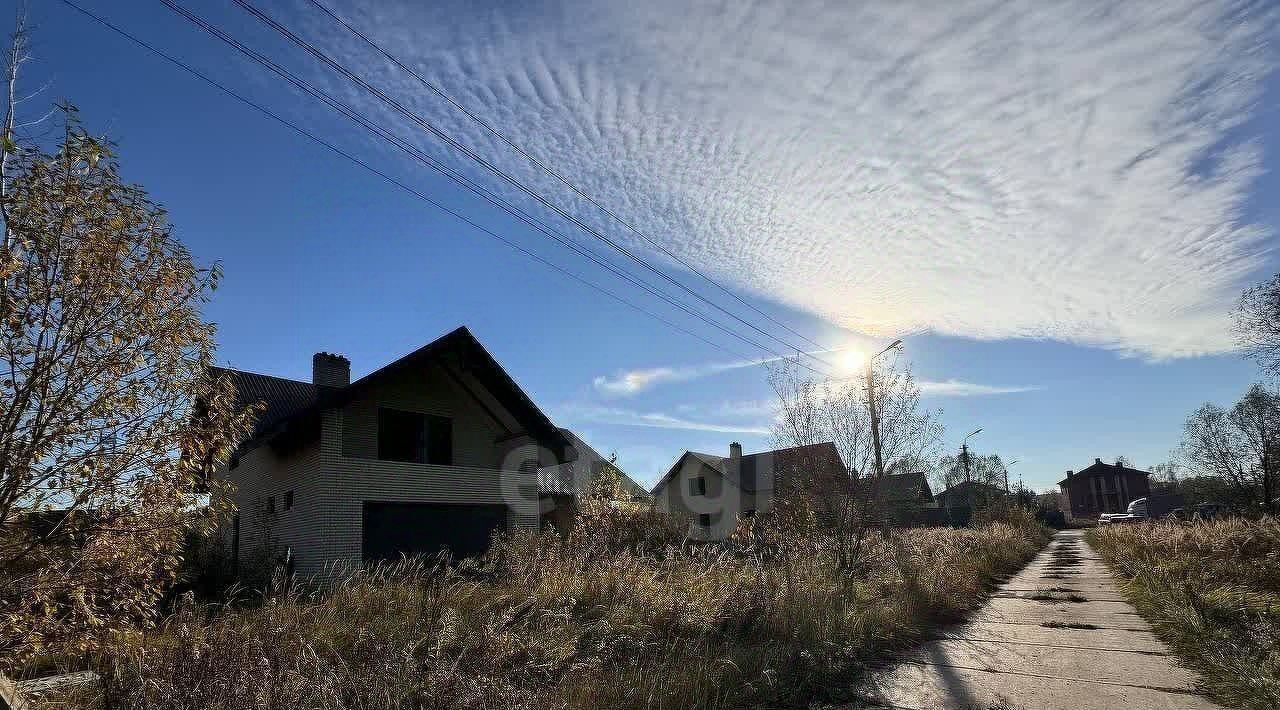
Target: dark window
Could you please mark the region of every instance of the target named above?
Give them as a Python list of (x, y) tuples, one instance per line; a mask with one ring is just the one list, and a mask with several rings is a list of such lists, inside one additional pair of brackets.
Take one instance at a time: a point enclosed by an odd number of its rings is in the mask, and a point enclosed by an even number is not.
[(293, 507), (294, 501), (294, 492), (291, 490), (285, 492), (283, 498), (283, 509), (287, 511)]
[(699, 526), (705, 529), (709, 529), (711, 526), (711, 515), (704, 513), (698, 515), (698, 522)]
[(690, 479), (690, 494), (696, 496), (706, 496), (706, 479), (700, 476)]
[(443, 465), (452, 465), (452, 422), (450, 418), (383, 408), (378, 411), (378, 458), (384, 460)]
[(274, 496), (268, 496), (266, 500), (266, 512), (270, 515), (276, 512)]

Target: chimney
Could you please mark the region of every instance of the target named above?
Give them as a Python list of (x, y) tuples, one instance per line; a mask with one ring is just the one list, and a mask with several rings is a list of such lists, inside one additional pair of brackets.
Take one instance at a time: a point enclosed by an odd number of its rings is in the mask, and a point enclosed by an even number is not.
[(732, 442), (729, 447), (729, 458), (733, 460), (741, 459), (742, 455), (742, 445), (738, 442)]
[(1095, 464), (1102, 464), (1102, 462), (1100, 458), (1095, 458)]
[(320, 352), (313, 355), (313, 364), (312, 383), (318, 386), (338, 388), (350, 385), (350, 361), (344, 356), (324, 352)]
[(1066, 478), (1069, 479), (1073, 476), (1074, 472), (1073, 470), (1067, 470), (1066, 473)]

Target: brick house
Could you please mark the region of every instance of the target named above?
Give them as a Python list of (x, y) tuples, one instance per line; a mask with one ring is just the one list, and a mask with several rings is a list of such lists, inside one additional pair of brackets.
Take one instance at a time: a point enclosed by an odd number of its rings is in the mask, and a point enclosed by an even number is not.
[(744, 455), (740, 443), (730, 443), (728, 457), (689, 451), (681, 455), (652, 491), (655, 506), (660, 510), (686, 518), (690, 521), (690, 537), (703, 540), (723, 540), (733, 532), (740, 516), (749, 516), (769, 510), (777, 477), (781, 473), (789, 471), (801, 472), (823, 470), (848, 474), (833, 443), (825, 443)]
[(1148, 472), (1130, 468), (1121, 464), (1107, 464), (1096, 458), (1094, 464), (1078, 472), (1067, 471), (1066, 478), (1059, 482), (1061, 492), (1066, 496), (1069, 515), (1076, 518), (1091, 518), (1107, 512), (1124, 512), (1131, 501), (1148, 496), (1150, 492)]
[(493, 531), (540, 527), (538, 468), (569, 462), (576, 454), (563, 432), (548, 419), (464, 326), (352, 383), (347, 358), (320, 352), (314, 356), (311, 383), (218, 367), (234, 380), (241, 403), (261, 402), (265, 407), (250, 438), (219, 474), (234, 485), (233, 500), (238, 510), (224, 536), (237, 565), (257, 556), (288, 560), (298, 574), (320, 574), (330, 565), (398, 558), (401, 553), (434, 553), (445, 547), (461, 556), (479, 554)]
[(562, 534), (567, 534), (577, 512), (579, 498), (588, 491), (592, 484), (608, 471), (617, 476), (620, 489), (615, 504), (649, 505), (651, 501), (648, 491), (638, 484), (615, 463), (602, 455), (571, 431), (567, 429), (560, 430), (573, 448), (576, 455), (571, 461), (553, 466), (544, 467), (538, 471), (538, 479), (542, 528), (551, 527)]

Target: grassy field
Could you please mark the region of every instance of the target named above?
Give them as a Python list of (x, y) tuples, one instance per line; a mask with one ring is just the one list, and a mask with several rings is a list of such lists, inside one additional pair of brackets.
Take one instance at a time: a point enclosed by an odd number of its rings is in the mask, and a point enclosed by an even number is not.
[(1026, 519), (969, 529), (913, 530), (870, 536), (858, 569), (835, 568), (828, 540), (821, 535), (752, 535), (721, 545), (682, 545), (646, 513), (614, 512), (577, 528), (568, 540), (522, 533), (501, 541), (484, 561), (449, 567), (414, 561), (348, 574), (323, 593), (281, 592), (252, 609), (186, 605), (153, 632), (130, 640), (95, 661), (103, 683), (83, 690), (79, 702), (104, 710), (178, 708), (715, 708), (806, 704), (816, 697), (839, 697), (860, 670), (892, 648), (912, 643), (933, 626), (958, 616), (985, 598), (994, 576), (1016, 570), (1046, 542), (1049, 532)]
[(1257, 521), (1235, 519), (1186, 525), (1172, 523), (1100, 527), (1088, 533), (1090, 542), (1124, 579), (1126, 596), (1155, 627), (1159, 636), (1189, 665), (1201, 673), (1207, 691), (1223, 705), (1260, 710), (1280, 707), (1280, 519), (1272, 517)]

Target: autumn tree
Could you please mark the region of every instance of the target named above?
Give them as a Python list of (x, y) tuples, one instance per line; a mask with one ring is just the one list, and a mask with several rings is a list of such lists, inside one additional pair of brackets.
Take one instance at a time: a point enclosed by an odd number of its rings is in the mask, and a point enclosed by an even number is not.
[(156, 603), (180, 563), (180, 543), (190, 531), (210, 530), (221, 513), (217, 485), (207, 475), (247, 433), (252, 412), (236, 410), (231, 383), (208, 377), (214, 354), (214, 325), (203, 320), (200, 311), (219, 280), (217, 268), (201, 268), (173, 234), (165, 213), (141, 188), (122, 182), (112, 145), (82, 130), (73, 107), (64, 106), (60, 145), (51, 151), (6, 140), (2, 211), (7, 242), (0, 251), (0, 658), (11, 665), (48, 647), (91, 648), (112, 630), (148, 623), (156, 612)]
[(1229, 411), (1208, 402), (1190, 416), (1185, 424), (1181, 453), (1182, 460), (1193, 475), (1214, 478), (1227, 483), (1240, 497), (1259, 502), (1263, 507), (1272, 508), (1277, 494), (1276, 487), (1280, 479), (1280, 394), (1256, 383)]

